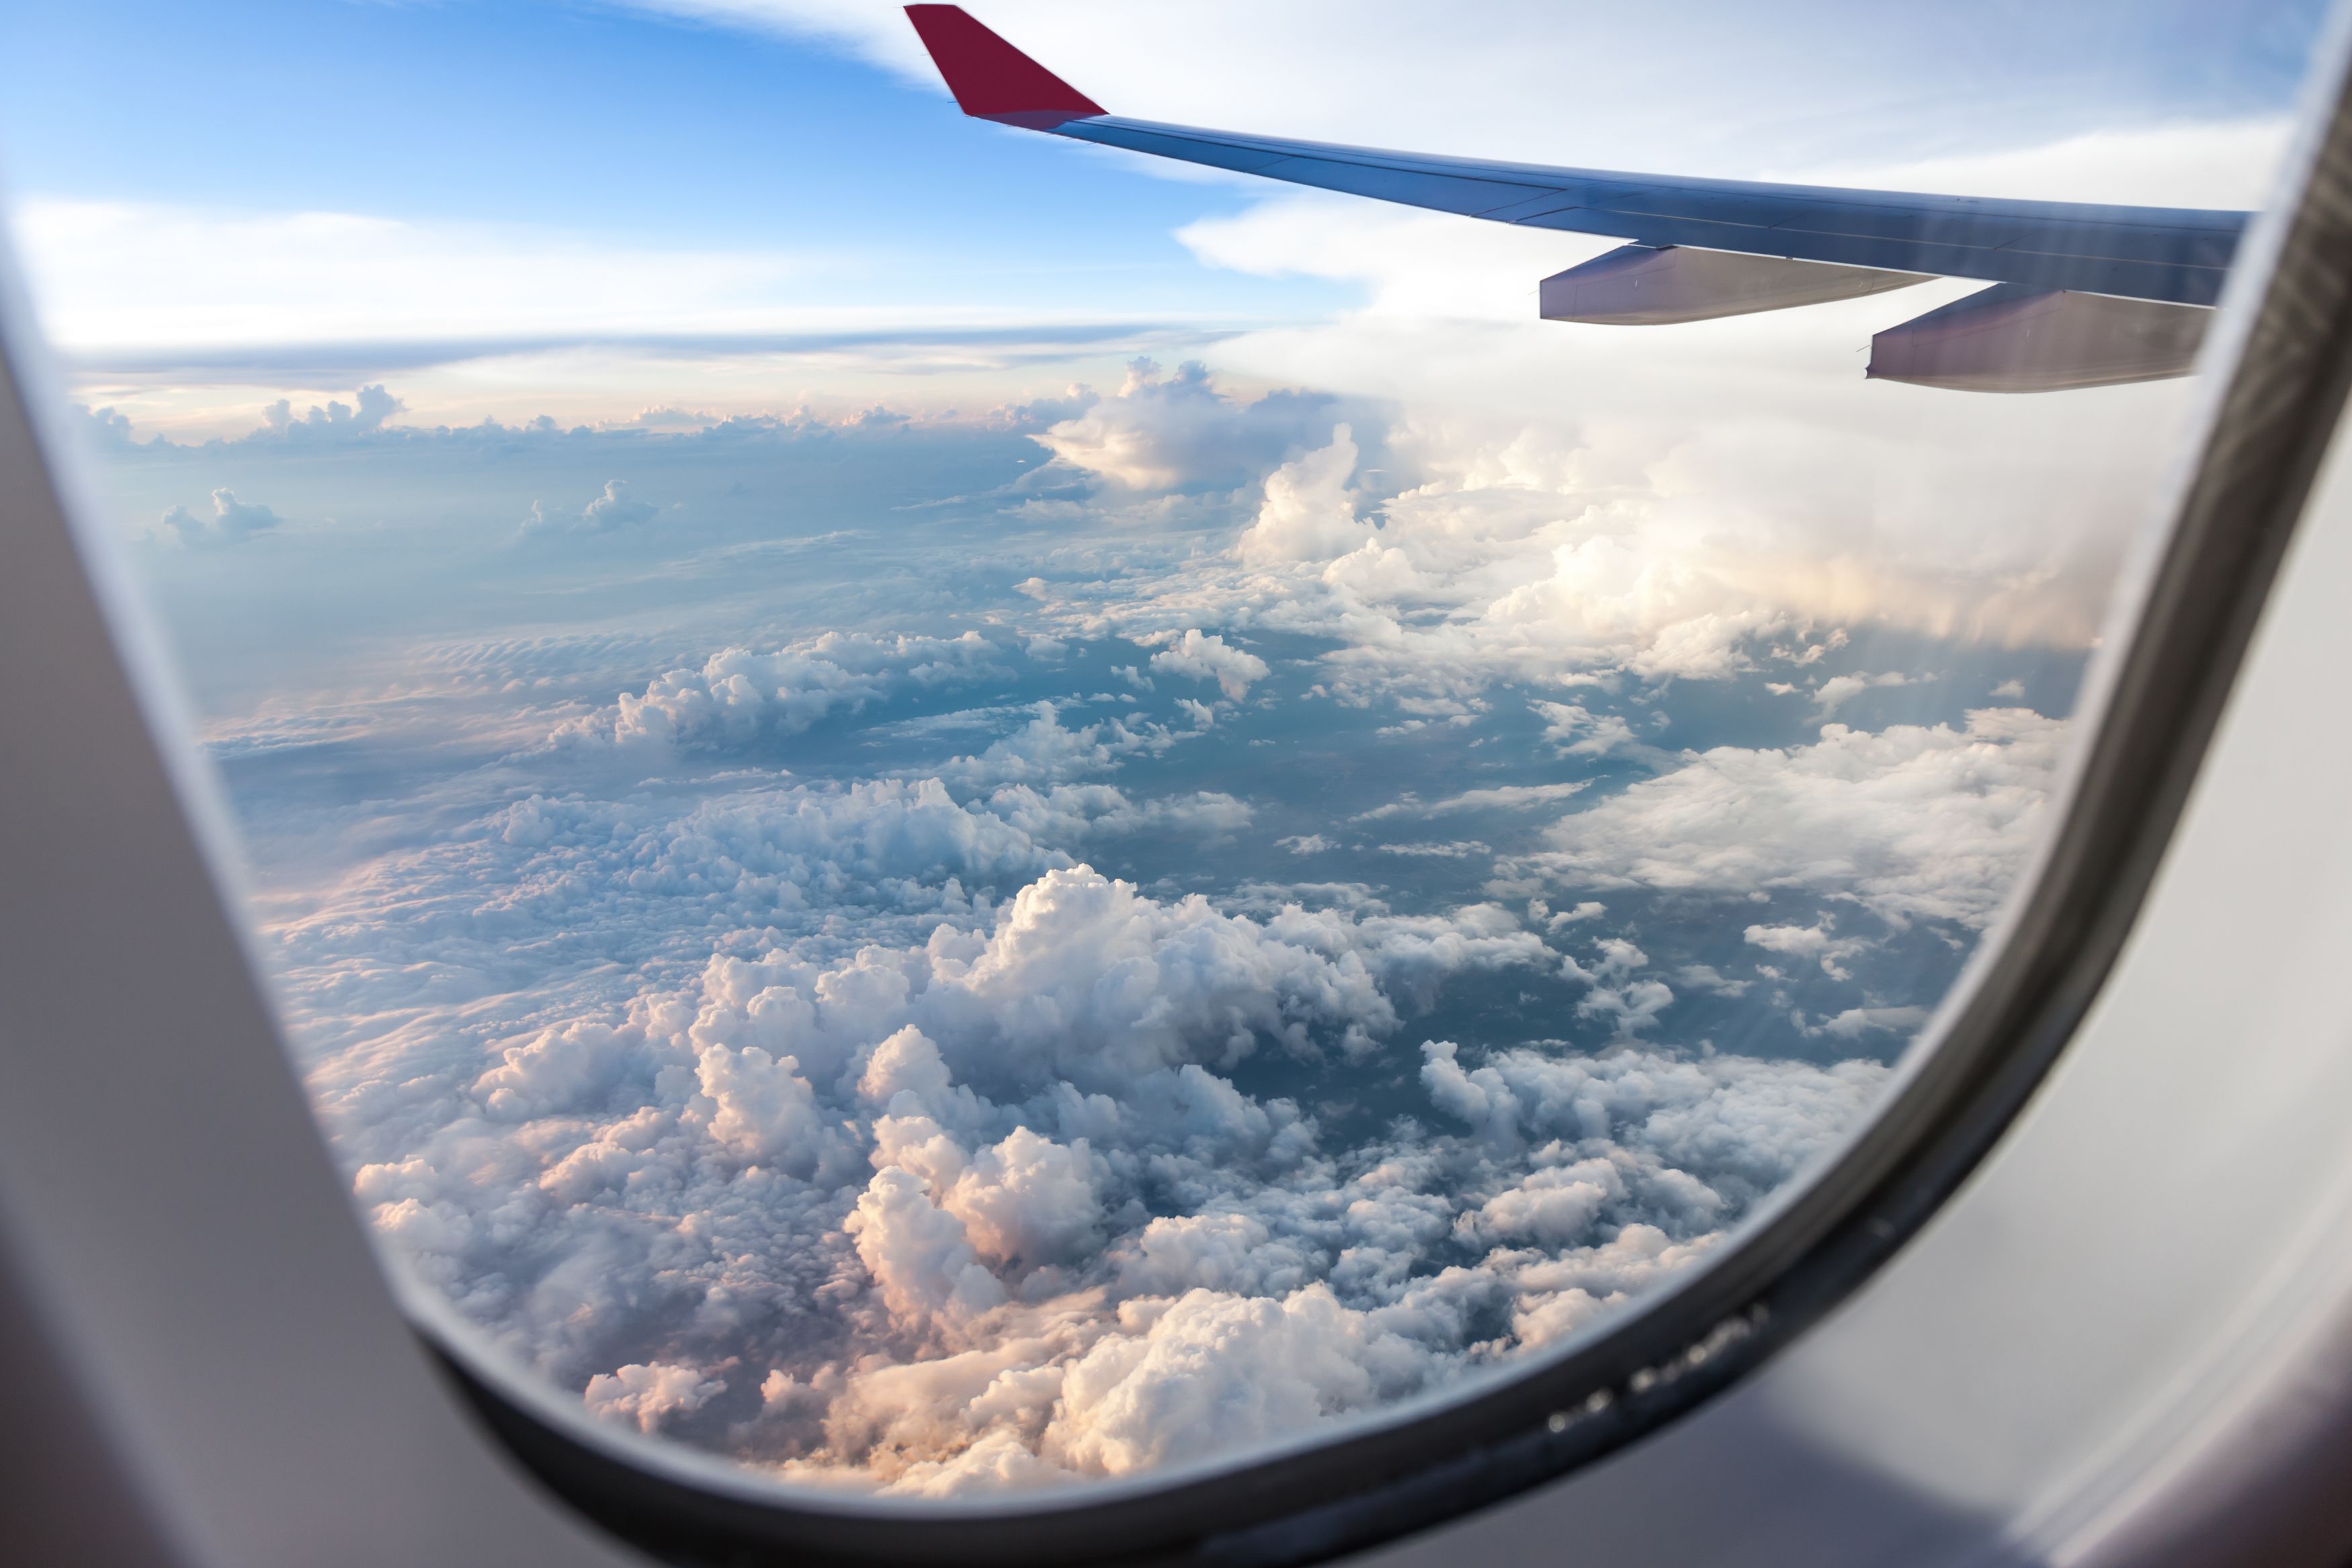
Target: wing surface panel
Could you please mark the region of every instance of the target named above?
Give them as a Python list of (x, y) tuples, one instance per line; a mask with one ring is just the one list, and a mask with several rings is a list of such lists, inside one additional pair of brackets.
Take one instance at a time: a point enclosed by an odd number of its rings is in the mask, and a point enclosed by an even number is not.
[(2243, 213), (1975, 198), (1644, 175), (1419, 155), (1219, 132), (1106, 115), (1070, 119), (1050, 129), (1068, 138), (1343, 193), (1512, 224), (1613, 237), (1653, 246), (1685, 245), (1796, 259), (1969, 277), (2047, 289), (2072, 288), (2191, 305), (2212, 304), (2247, 219)]

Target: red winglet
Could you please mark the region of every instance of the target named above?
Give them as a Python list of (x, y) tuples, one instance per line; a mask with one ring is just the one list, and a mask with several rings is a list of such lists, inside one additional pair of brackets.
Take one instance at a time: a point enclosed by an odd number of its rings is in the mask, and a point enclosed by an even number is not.
[(1037, 130), (1049, 130), (1071, 119), (1103, 115), (1108, 112), (1042, 67), (953, 4), (907, 5), (905, 11), (965, 114)]

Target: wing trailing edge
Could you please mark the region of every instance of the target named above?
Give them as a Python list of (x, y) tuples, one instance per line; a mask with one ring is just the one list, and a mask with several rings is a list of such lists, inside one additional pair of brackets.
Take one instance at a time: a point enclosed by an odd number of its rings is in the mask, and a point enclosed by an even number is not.
[[(2250, 214), (2237, 212), (1976, 198), (1607, 172), (1397, 152), (1129, 120), (1112, 114), (952, 4), (919, 4), (905, 9), (961, 108), (976, 118), (1265, 178), (1513, 225), (1619, 238), (1627, 246), (1543, 281), (1541, 316), (1551, 319), (1644, 326), (1697, 320), (1864, 296), (1944, 276), (1997, 286), (1876, 336), (1872, 377), (1965, 390), (2030, 391), (2102, 385), (2187, 374)], [(2025, 356), (2010, 372), (2000, 369), (2003, 354)]]
[(1630, 245), (1541, 280), (1538, 314), (1542, 319), (1591, 324), (1658, 325), (1716, 319), (1867, 296), (1931, 281), (1932, 275), (1839, 266), (1690, 247)]

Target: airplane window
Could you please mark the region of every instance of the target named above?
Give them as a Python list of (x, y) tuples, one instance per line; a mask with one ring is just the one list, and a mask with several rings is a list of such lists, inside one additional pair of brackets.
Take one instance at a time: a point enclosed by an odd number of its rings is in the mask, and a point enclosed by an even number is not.
[(715, 1457), (782, 1498), (1032, 1504), (1236, 1463), (1467, 1397), (1625, 1325), (1839, 1149), (1927, 1044), (2045, 828), (2082, 676), (2198, 392), (2195, 361), (2242, 229), (2282, 158), (2315, 4), (1583, 7), (917, 5), (757, 0), (204, 8), (110, 0), (9, 12), (0, 41), (8, 225), (131, 568), (166, 632), (243, 844), (255, 942), (353, 1203), (451, 1352), (604, 1437)]

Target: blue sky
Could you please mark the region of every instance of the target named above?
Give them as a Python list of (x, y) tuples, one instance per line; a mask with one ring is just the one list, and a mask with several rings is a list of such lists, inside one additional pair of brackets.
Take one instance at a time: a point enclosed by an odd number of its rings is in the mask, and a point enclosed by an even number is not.
[[(20, 189), (264, 207), (340, 206), (434, 217), (646, 228), (730, 242), (793, 237), (838, 223), (903, 242), (950, 231), (982, 253), (1090, 239), (1116, 256), (1201, 211), (1203, 194), (1128, 179), (1051, 142), (964, 128), (946, 98), (868, 62), (840, 40), (787, 31), (795, 8), (778, 5), (772, 26), (734, 26), (606, 5), (485, 0), (415, 5), (295, 0), (192, 7), (154, 0), (98, 0), (76, 6), (11, 5), (0, 54), (0, 141)], [(1868, 135), (1993, 147), (2113, 120), (2220, 119), (2275, 109), (2293, 89), (2320, 5), (2309, 0), (2222, 7), (2173, 1), (2137, 5), (1771, 7), (1699, 5), (1649, 23), (1569, 13), (1538, 33), (1508, 5), (1453, 19), (1453, 31), (1556, 47), (1558, 92), (1654, 124), (1704, 118), (1731, 139), (1860, 101)], [(1274, 59), (1275, 76), (1342, 70), (1349, 54), (1379, 51), (1381, 8), (1367, 7), (1342, 47), (1318, 61)], [(1054, 30), (1007, 27), (1053, 63)], [(1891, 124), (1885, 102), (1910, 99), (1909, 124)], [(1667, 71), (1683, 85), (1658, 102), (1655, 78)], [(1227, 20), (1225, 47), (1250, 46)], [(1628, 78), (1652, 102), (1628, 105)], [(1174, 71), (1162, 96), (1187, 97)], [(1149, 52), (1120, 75), (1150, 73)], [(873, 26), (900, 26), (885, 5)]]
[[(118, 367), (158, 343), (430, 341), (455, 354), (497, 340), (678, 335), (697, 341), (808, 329), (922, 330), (1041, 320), (1187, 331), (1322, 318), (1365, 298), (1364, 257), (1333, 254), (1261, 264), (1203, 256), (1190, 225), (1245, 215), (1286, 193), (963, 120), (937, 87), (895, 6), (864, 0), (669, 0), (656, 5), (480, 3), (100, 4), (9, 6), (0, 23), (0, 161), (55, 331)], [(2045, 5), (1569, 7), (1503, 2), (1462, 17), (1391, 4), (1115, 7), (1010, 0), (982, 13), (1122, 112), (1439, 151), (1732, 175), (1908, 173), (1949, 185), (2230, 203), (2259, 186), (2158, 162), (2126, 174), (2095, 150), (2045, 178), (2020, 170), (2015, 158), (2084, 135), (2273, 120), (2291, 98), (2317, 13), (2316, 0)], [(368, 276), (349, 246), (295, 243), (270, 220), (338, 214), (398, 227), (397, 266)], [(101, 234), (58, 219), (58, 204), (113, 210)], [(329, 387), (316, 357), (281, 367), (288, 386)], [(298, 287), (253, 281), (257, 257), (299, 272)], [(724, 277), (674, 265), (690, 254)]]
[(726, 244), (808, 240), (844, 226), (861, 237), (909, 245), (950, 233), (979, 259), (1050, 235), (1124, 258), (1198, 211), (1202, 194), (1116, 174), (1040, 140), (971, 134), (949, 101), (814, 41), (594, 6), (484, 3), (401, 5), (296, 2), (197, 7), (104, 1), (89, 6), (12, 8), (1, 82), (0, 141), (24, 189), (253, 208), (335, 208), (447, 219), (556, 225)]
[(815, 292), (908, 301), (978, 299), (1045, 308), (1077, 296), (1103, 315), (1131, 319), (1178, 312), (1253, 317), (1327, 302), (1332, 291), (1203, 270), (1172, 236), (1191, 218), (1248, 204), (1242, 190), (1150, 179), (1045, 141), (969, 126), (945, 98), (816, 41), (604, 7), (493, 4), (12, 6), (0, 55), (0, 162), (17, 192), (247, 212), (350, 211), (424, 222), (537, 226), (615, 246), (792, 251), (824, 257)]

